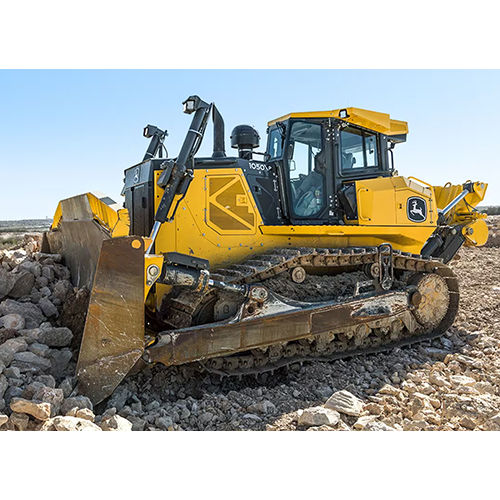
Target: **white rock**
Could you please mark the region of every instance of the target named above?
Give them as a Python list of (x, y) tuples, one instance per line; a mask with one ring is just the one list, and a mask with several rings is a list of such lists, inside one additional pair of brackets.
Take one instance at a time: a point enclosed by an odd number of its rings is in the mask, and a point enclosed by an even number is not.
[(43, 431), (53, 430), (60, 431), (101, 431), (101, 428), (90, 421), (86, 419), (74, 417), (66, 416), (58, 416), (51, 419), (44, 423), (41, 429)]
[(353, 427), (358, 430), (361, 430), (365, 428), (367, 424), (373, 422), (377, 419), (377, 415), (365, 415), (367, 416), (362, 416), (358, 418)]
[(133, 424), (126, 419), (118, 415), (114, 415), (102, 420), (100, 424), (100, 428), (104, 431), (131, 431)]
[(369, 422), (364, 428), (365, 431), (394, 431), (396, 430), (392, 427), (382, 422), (376, 421), (372, 421), (374, 422)]
[(476, 380), (470, 377), (462, 375), (453, 375), (451, 376), (450, 377), (450, 382), (452, 383), (453, 387), (464, 386), (471, 386), (475, 384)]
[(443, 387), (451, 388), (451, 384), (442, 376), (442, 374), (435, 370), (432, 370), (429, 375), (429, 379), (430, 383), (438, 386)]
[(364, 403), (358, 398), (351, 393), (345, 390), (343, 390), (335, 393), (327, 400), (324, 406), (327, 408), (343, 413), (347, 415), (356, 416), (360, 416), (361, 412), (363, 411)]
[(340, 416), (338, 412), (331, 409), (326, 408), (320, 406), (316, 407), (308, 408), (303, 410), (298, 419), (298, 425), (306, 427), (326, 425), (333, 426), (337, 424), (340, 420)]
[(397, 397), (400, 395), (401, 391), (400, 389), (396, 388), (393, 386), (388, 384), (384, 384), (379, 390), (378, 393), (383, 394), (392, 395)]

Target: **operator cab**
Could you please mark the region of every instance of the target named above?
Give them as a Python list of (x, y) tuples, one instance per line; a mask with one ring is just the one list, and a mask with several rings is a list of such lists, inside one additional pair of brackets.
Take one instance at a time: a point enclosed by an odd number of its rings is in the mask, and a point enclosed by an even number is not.
[(347, 108), (341, 110), (312, 113), (293, 113), (269, 122), (267, 152), (268, 162), (275, 164), (279, 171), (284, 187), (282, 194), (286, 205), (285, 210), (291, 223), (296, 224), (342, 224), (345, 219), (355, 218), (352, 203), (352, 192), (355, 180), (371, 178), (392, 176), (394, 172), (392, 150), (395, 143), (406, 141), (407, 123), (393, 120), (386, 114), (355, 108)]

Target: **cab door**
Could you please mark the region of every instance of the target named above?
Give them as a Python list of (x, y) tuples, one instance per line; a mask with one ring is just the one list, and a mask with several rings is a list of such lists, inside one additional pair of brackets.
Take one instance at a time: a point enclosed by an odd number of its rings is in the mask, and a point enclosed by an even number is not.
[(294, 224), (320, 225), (332, 223), (333, 179), (332, 143), (329, 139), (327, 129), (328, 123), (324, 120), (306, 119), (308, 120), (291, 120), (288, 127), (284, 158), (284, 169), (290, 221)]

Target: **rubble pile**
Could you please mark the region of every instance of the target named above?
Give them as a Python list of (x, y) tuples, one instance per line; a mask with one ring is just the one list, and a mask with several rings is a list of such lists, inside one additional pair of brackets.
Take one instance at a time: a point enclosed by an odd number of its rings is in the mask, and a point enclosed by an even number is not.
[(74, 305), (82, 301), (82, 290), (74, 290), (69, 281), (69, 272), (62, 264), (59, 256), (40, 254), (37, 239), (29, 239), (22, 248), (0, 251), (0, 430), (89, 430), (94, 431), (149, 430), (329, 430), (360, 431), (437, 430), (500, 430), (500, 248), (463, 249), (451, 265), (461, 282), (461, 306), (454, 326), (440, 339), (378, 354), (331, 362), (311, 362), (252, 378), (224, 378), (195, 371), (191, 366), (175, 367), (151, 366), (125, 380), (110, 398), (94, 408), (88, 398), (77, 393), (74, 373), (80, 333)]
[(486, 222), (488, 226), (489, 231), (488, 240), (485, 246), (488, 247), (500, 247), (500, 215), (487, 216)]
[(103, 419), (97, 426), (91, 401), (83, 396), (75, 395), (75, 352), (71, 349), (74, 339), (73, 332), (65, 326), (61, 326), (61, 319), (78, 294), (71, 285), (69, 271), (61, 262), (61, 256), (39, 253), (40, 237), (27, 236), (22, 244), (12, 249), (0, 251), (0, 430), (107, 430), (114, 426)]

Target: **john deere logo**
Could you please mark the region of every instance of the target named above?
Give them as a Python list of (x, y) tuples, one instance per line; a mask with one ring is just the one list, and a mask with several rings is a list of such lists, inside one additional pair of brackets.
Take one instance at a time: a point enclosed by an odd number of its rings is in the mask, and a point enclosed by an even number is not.
[(409, 220), (413, 222), (424, 222), (427, 217), (427, 207), (426, 203), (424, 199), (419, 197), (410, 197), (407, 201), (407, 215)]

